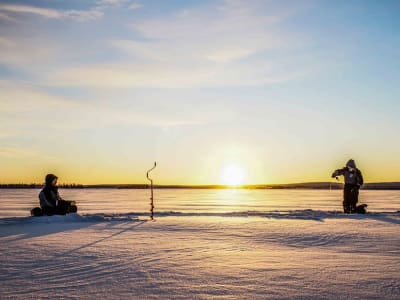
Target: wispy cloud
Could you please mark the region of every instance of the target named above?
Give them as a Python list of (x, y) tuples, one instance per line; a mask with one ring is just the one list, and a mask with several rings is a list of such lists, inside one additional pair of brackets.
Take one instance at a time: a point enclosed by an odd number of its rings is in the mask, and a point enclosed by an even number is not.
[(256, 62), (251, 64), (228, 66), (215, 65), (177, 66), (157, 64), (131, 64), (95, 65), (83, 66), (64, 70), (48, 79), (52, 81), (54, 85), (69, 86), (74, 86), (98, 88), (118, 88), (141, 87), (176, 88), (180, 88), (230, 86), (254, 86), (282, 82), (294, 79), (303, 76), (307, 74), (307, 70), (288, 70), (283, 64), (279, 66), (277, 63), (261, 62)]
[[(144, 101), (140, 98), (136, 101), (129, 99), (124, 104), (118, 101), (111, 101), (107, 97), (103, 98), (99, 95), (94, 102), (88, 97), (83, 98), (62, 96), (55, 94), (29, 84), (6, 81), (0, 81), (0, 118), (2, 122), (2, 131), (14, 135), (30, 135), (37, 131), (41, 132), (47, 128), (52, 130), (65, 131), (88, 129), (97, 129), (112, 126), (143, 126), (160, 128), (182, 126), (196, 126), (218, 121), (224, 118), (230, 118), (229, 114), (216, 112), (204, 114), (197, 111), (185, 112), (176, 111), (174, 105), (171, 111), (170, 105), (158, 105), (158, 110), (152, 110), (147, 106), (143, 105)], [(152, 99), (156, 102), (165, 102)], [(147, 97), (147, 101), (152, 98)], [(213, 103), (213, 107), (217, 106)]]
[(172, 15), (136, 21), (131, 24), (131, 28), (140, 39), (119, 39), (109, 41), (112, 47), (126, 57), (125, 61), (83, 65), (63, 70), (53, 77), (55, 84), (74, 86), (103, 87), (174, 87), (231, 86), (252, 86), (291, 80), (308, 73), (307, 68), (293, 60), (273, 59), (268, 57), (269, 52), (296, 48), (300, 43), (296, 37), (282, 32), (280, 25), (291, 13), (282, 8), (272, 10), (266, 15), (259, 14), (257, 5), (242, 1), (224, 1), (221, 5), (198, 7), (179, 11)]
[[(17, 68), (31, 74), (35, 81), (51, 86), (70, 86), (92, 88), (115, 88), (146, 87), (179, 88), (227, 86), (254, 86), (282, 82), (299, 78), (310, 72), (311, 67), (306, 61), (297, 59), (295, 51), (305, 41), (282, 30), (282, 23), (293, 14), (293, 8), (279, 7), (264, 8), (263, 13), (259, 13), (262, 2), (224, 1), (186, 9), (181, 9), (174, 13), (150, 18), (139, 18), (133, 22), (129, 15), (120, 22), (132, 31), (124, 34), (124, 38), (115, 38), (112, 34), (105, 37), (91, 37), (97, 48), (92, 49), (72, 40), (68, 45), (61, 41), (55, 44), (54, 39), (42, 40), (40, 36), (33, 39), (26, 37), (0, 37), (0, 63)], [(78, 20), (96, 19), (110, 6), (141, 7), (140, 3), (121, 0), (94, 1), (94, 7), (88, 10), (67, 10), (41, 9), (29, 6), (13, 5), (0, 5), (0, 12), (4, 9), (16, 12), (32, 13), (49, 18), (70, 18)], [(95, 60), (94, 56), (105, 49), (109, 51), (106, 56), (101, 56), (101, 62)], [(75, 59), (74, 53), (79, 49), (79, 60)], [(46, 66), (49, 72), (42, 72), (42, 66)], [(286, 52), (285, 57), (276, 53), (281, 51)], [(82, 41), (78, 33), (75, 41)], [(99, 22), (100, 27), (108, 24)]]
[(18, 22), (18, 20), (17, 19), (12, 17), (8, 15), (6, 14), (8, 13), (2, 12), (0, 10), (0, 21), (12, 22), (13, 23)]
[(94, 4), (91, 8), (84, 10), (69, 9), (65, 10), (50, 8), (21, 4), (0, 4), (0, 20), (7, 21), (17, 21), (16, 15), (23, 14), (29, 14), (50, 19), (69, 19), (83, 22), (97, 20), (103, 17), (108, 7), (120, 7), (126, 5), (128, 9), (137, 9), (143, 7), (143, 5), (135, 2), (133, 3), (129, 0), (99, 0), (94, 2)]
[[(208, 59), (219, 62), (231, 62), (271, 49), (278, 49), (288, 43), (290, 37), (283, 37), (280, 33), (277, 24), (283, 20), (286, 13), (273, 11), (268, 15), (259, 15), (254, 7), (243, 1), (235, 1), (233, 5), (229, 0), (212, 11), (208, 7), (181, 11), (174, 15), (158, 19), (139, 21), (132, 24), (132, 29), (147, 40), (158, 41), (156, 47), (159, 57), (169, 60), (177, 57), (181, 60), (185, 59)], [(153, 53), (152, 44), (148, 43), (148, 49)]]
[(32, 6), (24, 5), (2, 4), (0, 6), (0, 11), (16, 13), (27, 13), (37, 15), (48, 18), (60, 18), (62, 17), (62, 13), (61, 13), (57, 10), (51, 9)]
[(129, 0), (98, 0), (95, 2), (99, 5), (119, 5), (129, 2)]
[(8, 14), (30, 14), (46, 18), (53, 19), (69, 19), (81, 21), (87, 21), (96, 20), (102, 17), (104, 13), (97, 8), (93, 8), (88, 10), (61, 10), (39, 7), (27, 5), (11, 4), (0, 4), (0, 12), (3, 16), (4, 19), (13, 20), (14, 18)]
[(101, 18), (104, 14), (104, 12), (96, 8), (95, 9), (85, 10), (69, 10), (62, 12), (62, 17), (68, 19), (77, 20), (82, 22), (87, 21), (93, 21)]
[(129, 9), (133, 10), (138, 9), (143, 7), (143, 4), (137, 3), (133, 3), (129, 5)]
[(12, 41), (8, 39), (0, 37), (0, 47), (11, 47), (15, 46), (15, 42)]
[[(61, 46), (52, 41), (47, 40), (43, 38), (33, 37), (0, 37), (0, 64), (30, 73), (33, 73), (38, 79), (40, 74), (40, 70), (50, 66), (51, 63), (58, 59), (58, 57), (62, 51)], [(46, 47), (43, 46), (44, 43)]]
[(16, 147), (0, 147), (0, 157), (10, 158), (11, 157), (16, 157), (20, 158), (23, 157), (27, 157), (31, 158), (34, 157), (39, 156), (39, 154), (31, 150), (24, 149)]

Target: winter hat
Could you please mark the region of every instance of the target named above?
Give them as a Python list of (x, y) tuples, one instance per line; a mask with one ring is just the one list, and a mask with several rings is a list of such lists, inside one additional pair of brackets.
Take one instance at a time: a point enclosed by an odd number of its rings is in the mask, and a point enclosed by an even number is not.
[(355, 161), (352, 159), (351, 159), (347, 162), (346, 166), (351, 168), (355, 169), (356, 167)]
[(45, 178), (46, 185), (50, 186), (52, 183), (54, 179), (58, 179), (58, 177), (56, 175), (52, 174), (47, 174)]

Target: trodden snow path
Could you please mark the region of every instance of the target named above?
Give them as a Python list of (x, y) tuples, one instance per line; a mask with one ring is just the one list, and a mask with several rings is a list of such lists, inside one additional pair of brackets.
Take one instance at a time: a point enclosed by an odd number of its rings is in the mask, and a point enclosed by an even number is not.
[(150, 222), (144, 217), (131, 214), (119, 215), (74, 215), (34, 218), (0, 218), (0, 299), (22, 299), (30, 298), (51, 299), (199, 299), (203, 298), (224, 299), (400, 299), (400, 239), (399, 234), (400, 214), (395, 213), (348, 216), (340, 214), (306, 211), (302, 212), (292, 212), (258, 215), (225, 214), (212, 216), (166, 214), (157, 217), (156, 222)]

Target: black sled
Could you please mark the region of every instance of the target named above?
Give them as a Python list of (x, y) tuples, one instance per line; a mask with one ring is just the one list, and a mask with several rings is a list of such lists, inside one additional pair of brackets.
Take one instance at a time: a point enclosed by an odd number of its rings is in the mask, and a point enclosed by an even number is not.
[(362, 204), (357, 206), (356, 205), (355, 212), (355, 213), (360, 214), (366, 214), (367, 212), (367, 210), (366, 209), (368, 205), (366, 204)]
[(36, 216), (34, 217), (42, 216), (63, 215), (65, 215), (71, 213), (77, 213), (78, 209), (76, 205), (75, 201), (68, 201), (63, 200), (59, 201), (58, 206), (54, 208), (50, 207), (43, 207), (45, 208), (36, 207), (31, 210), (31, 216)]

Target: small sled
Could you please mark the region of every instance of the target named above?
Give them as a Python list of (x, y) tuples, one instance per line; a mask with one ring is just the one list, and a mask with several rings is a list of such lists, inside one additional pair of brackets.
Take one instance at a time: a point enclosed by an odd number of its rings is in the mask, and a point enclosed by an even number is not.
[(355, 213), (359, 214), (363, 214), (367, 213), (367, 210), (366, 209), (368, 205), (366, 204), (363, 204), (356, 206)]
[(30, 214), (31, 212), (31, 216), (37, 216), (35, 217), (42, 216), (43, 216), (43, 213), (41, 208), (40, 207), (36, 207), (32, 209), (31, 208)]
[(62, 203), (60, 203), (58, 207), (54, 208), (44, 208), (36, 207), (34, 208), (30, 211), (31, 215), (37, 217), (42, 216), (63, 215), (71, 213), (77, 213), (78, 208), (77, 207), (75, 201), (62, 201)]

